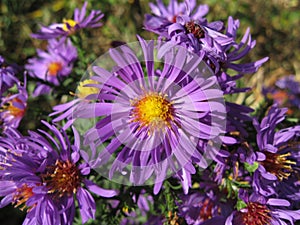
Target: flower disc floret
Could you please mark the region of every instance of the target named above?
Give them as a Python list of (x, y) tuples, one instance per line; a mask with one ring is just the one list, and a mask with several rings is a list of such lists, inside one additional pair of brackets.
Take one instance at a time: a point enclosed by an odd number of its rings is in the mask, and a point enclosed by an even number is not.
[(268, 209), (266, 205), (263, 205), (259, 203), (255, 202), (249, 202), (243, 212), (239, 212), (238, 218), (240, 217), (243, 222), (243, 224), (248, 225), (266, 225), (270, 224), (272, 218), (270, 214), (270, 210)]
[(56, 165), (53, 165), (49, 166), (47, 172), (42, 176), (44, 181), (49, 189), (48, 193), (52, 193), (57, 194), (60, 198), (64, 195), (68, 195), (70, 196), (73, 192), (74, 194), (77, 192), (77, 188), (79, 187), (81, 183), (81, 179), (80, 172), (75, 164), (69, 161), (70, 160), (65, 161), (57, 160), (55, 164)]
[(166, 96), (160, 94), (154, 93), (149, 93), (144, 96), (140, 99), (136, 100), (132, 103), (133, 108), (132, 112), (133, 122), (139, 122), (141, 127), (149, 127), (151, 130), (164, 128), (165, 126), (170, 127), (170, 122), (174, 120), (174, 109), (171, 103), (167, 100)]

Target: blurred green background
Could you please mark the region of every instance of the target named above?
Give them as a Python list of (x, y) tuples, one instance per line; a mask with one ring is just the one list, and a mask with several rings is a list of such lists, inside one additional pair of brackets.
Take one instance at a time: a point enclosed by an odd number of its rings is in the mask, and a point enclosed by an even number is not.
[[(253, 39), (257, 39), (257, 45), (248, 57), (247, 61), (254, 61), (266, 56), (271, 58), (255, 75), (246, 76), (245, 83), (253, 88), (251, 94), (237, 96), (237, 101), (244, 102), (254, 107), (258, 107), (262, 96), (260, 92), (262, 85), (272, 85), (279, 77), (292, 74), (300, 75), (300, 31), (299, 27), (300, 21), (300, 4), (298, 0), (270, 0), (266, 1), (258, 0), (205, 0), (197, 2), (209, 5), (210, 11), (207, 17), (209, 21), (220, 20), (226, 22), (229, 15), (240, 20), (240, 37), (250, 26)], [(46, 49), (46, 42), (30, 38), (31, 33), (38, 31), (40, 24), (49, 25), (56, 22), (60, 22), (65, 18), (73, 18), (73, 10), (77, 7), (82, 7), (84, 0), (55, 0), (51, 1), (37, 0), (2, 0), (0, 7), (0, 55), (4, 56), (9, 63), (25, 64), (28, 58), (35, 56), (36, 48)], [(147, 0), (90, 0), (87, 9), (100, 9), (105, 15), (103, 20), (104, 26), (100, 28), (84, 30), (82, 44), (89, 56), (90, 63), (113, 46), (113, 41), (120, 41), (129, 42), (136, 41), (136, 33), (147, 39), (152, 39), (156, 37), (143, 29), (144, 14), (150, 12)], [(0, 209), (0, 225), (6, 225), (21, 224), (22, 213), (10, 208)], [(51, 111), (51, 107), (43, 99), (33, 100), (45, 111), (44, 115)], [(34, 124), (30, 126), (30, 121), (25, 120), (23, 129), (34, 128)]]

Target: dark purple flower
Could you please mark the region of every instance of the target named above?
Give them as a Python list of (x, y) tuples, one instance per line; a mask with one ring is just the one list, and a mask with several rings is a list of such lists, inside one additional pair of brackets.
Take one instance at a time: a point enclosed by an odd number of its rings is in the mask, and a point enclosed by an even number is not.
[(25, 114), (27, 103), (28, 94), (26, 90), (26, 77), (23, 85), (21, 82), (16, 83), (18, 92), (14, 94), (7, 94), (7, 96), (1, 98), (0, 111), (0, 119), (1, 123), (0, 127), (4, 128), (5, 129), (8, 127), (16, 128), (18, 127), (20, 122)]
[(38, 56), (36, 58), (32, 58), (28, 60), (28, 64), (24, 66), (28, 71), (30, 76), (41, 79), (41, 80), (46, 81), (55, 85), (59, 85), (63, 78), (67, 76), (71, 73), (73, 67), (73, 63), (77, 58), (77, 50), (72, 44), (70, 40), (61, 39), (58, 41), (54, 39), (49, 41), (47, 52), (37, 49)]
[(184, 218), (187, 224), (200, 225), (208, 224), (223, 225), (226, 219), (229, 215), (233, 209), (233, 205), (230, 203), (229, 198), (227, 203), (221, 202), (221, 195), (216, 195), (212, 190), (203, 193), (199, 191), (200, 192), (194, 192), (188, 195), (182, 195), (180, 198), (183, 203), (178, 203), (179, 209), (179, 216)]
[(284, 120), (287, 109), (281, 109), (274, 105), (270, 109), (267, 116), (263, 118), (260, 124), (256, 121), (255, 124), (257, 131), (257, 143), (259, 150), (256, 152), (257, 156), (257, 161), (259, 164), (258, 169), (254, 172), (253, 185), (256, 191), (263, 195), (267, 196), (275, 194), (276, 186), (281, 182), (285, 182), (292, 173), (299, 169), (300, 164), (298, 151), (293, 150), (299, 146), (298, 142), (300, 134), (300, 126), (292, 127), (276, 131), (276, 126)]
[[(205, 74), (210, 73), (200, 66), (201, 59), (184, 48), (168, 43), (161, 45), (158, 49), (163, 66), (162, 70), (154, 71), (154, 52), (155, 47), (153, 41), (147, 42), (139, 37), (139, 41), (146, 65), (146, 73), (143, 72), (142, 66), (135, 54), (128, 46), (122, 46), (118, 49), (111, 49), (110, 54), (116, 65), (111, 72), (97, 66), (93, 67), (96, 76), (90, 78), (100, 83), (93, 86), (99, 87), (99, 95), (89, 99), (98, 101), (86, 107), (77, 109), (74, 113), (75, 118), (94, 118), (102, 116), (95, 126), (85, 134), (85, 144), (90, 144), (93, 152), (99, 146), (110, 139), (110, 143), (92, 160), (91, 165), (98, 168), (106, 163), (113, 153), (117, 153), (114, 161), (110, 167), (109, 175), (110, 179), (118, 171), (124, 170), (127, 166), (132, 165), (130, 172), (130, 182), (140, 186), (154, 174), (155, 178), (155, 192), (156, 194), (170, 169), (173, 173), (183, 168), (188, 173), (195, 173), (194, 162), (201, 167), (206, 167), (206, 162), (204, 158), (196, 148), (200, 139), (204, 141), (217, 139), (224, 128), (221, 124), (224, 119), (222, 112), (226, 109), (222, 103), (222, 92), (217, 87), (217, 79), (213, 76), (207, 78)], [(174, 46), (178, 49), (178, 53), (173, 51)], [(117, 151), (118, 147), (122, 150)]]
[(1, 168), (0, 173), (1, 181), (1, 196), (4, 196), (0, 206), (3, 207), (9, 203), (27, 210), (27, 216), (22, 224), (45, 224), (49, 225), (64, 224), (72, 224), (75, 214), (75, 198), (77, 201), (83, 223), (90, 219), (95, 218), (96, 205), (94, 200), (89, 191), (103, 197), (111, 197), (116, 195), (116, 191), (103, 189), (99, 187), (94, 183), (86, 178), (90, 172), (90, 167), (85, 163), (80, 163), (80, 148), (79, 135), (74, 128), (73, 132), (75, 140), (72, 145), (65, 132), (60, 132), (56, 127), (44, 122), (47, 127), (52, 133), (52, 135), (42, 130), (38, 133), (31, 131), (28, 137), (17, 135), (13, 136), (9, 133), (6, 137), (1, 137), (1, 159)]
[(234, 211), (226, 220), (225, 225), (275, 225), (288, 224), (293, 225), (295, 221), (300, 219), (300, 210), (290, 210), (286, 208), (291, 204), (287, 200), (281, 199), (272, 198), (268, 198), (255, 194), (248, 196), (242, 197), (242, 201), (244, 202), (245, 206), (238, 210)]
[(199, 20), (203, 21), (206, 19), (202, 18), (207, 14), (209, 9), (207, 5), (201, 5), (196, 8), (196, 1), (194, 0), (187, 1), (180, 3), (177, 2), (177, 0), (171, 0), (168, 6), (165, 6), (161, 0), (157, 0), (157, 5), (153, 4), (154, 3), (149, 3), (153, 15), (146, 14), (144, 23), (145, 29), (151, 31), (160, 35), (164, 37), (168, 37), (168, 27), (177, 21), (177, 17), (185, 15), (190, 17), (194, 20)]
[(195, 53), (213, 63), (225, 60), (226, 55), (221, 46), (226, 46), (233, 42), (232, 38), (227, 36), (219, 31), (222, 23), (218, 21), (214, 23), (210, 24), (206, 23), (202, 23), (187, 16), (181, 16), (177, 18), (177, 22), (171, 25), (168, 29), (169, 39), (176, 43), (184, 46)]
[(65, 19), (64, 18), (63, 23), (59, 23), (53, 24), (48, 27), (44, 26), (42, 26), (40, 31), (37, 33), (32, 35), (33, 38), (42, 39), (51, 39), (60, 37), (64, 36), (68, 36), (73, 34), (77, 31), (84, 28), (93, 28), (102, 26), (102, 22), (98, 22), (103, 18), (104, 14), (99, 10), (92, 10), (90, 14), (86, 17), (86, 9), (88, 2), (86, 1), (81, 9), (76, 8), (74, 12), (74, 18), (72, 19)]

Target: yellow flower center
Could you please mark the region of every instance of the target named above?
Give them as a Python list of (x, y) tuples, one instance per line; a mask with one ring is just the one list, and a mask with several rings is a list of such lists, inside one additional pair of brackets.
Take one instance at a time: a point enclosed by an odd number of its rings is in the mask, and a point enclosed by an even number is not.
[(78, 91), (77, 95), (78, 97), (83, 99), (87, 96), (91, 94), (95, 94), (99, 93), (99, 89), (95, 87), (88, 87), (84, 85), (93, 84), (97, 84), (99, 83), (95, 81), (90, 79), (86, 79), (88, 80), (85, 80), (79, 83), (78, 87), (77, 88), (77, 93)]
[(77, 22), (71, 19), (63, 19), (63, 25), (62, 29), (70, 34), (73, 34), (75, 31), (74, 27), (78, 24)]
[(48, 67), (48, 74), (52, 76), (57, 76), (57, 74), (61, 71), (62, 67), (62, 64), (59, 62), (53, 62), (49, 64)]
[(167, 97), (157, 93), (149, 93), (140, 99), (132, 102), (133, 109), (132, 112), (133, 122), (140, 122), (140, 127), (149, 127), (151, 131), (158, 128), (159, 129), (163, 128), (166, 126), (170, 127), (170, 123), (174, 120), (174, 110), (173, 105), (165, 98)]
[(59, 197), (61, 197), (65, 195), (70, 195), (77, 192), (77, 188), (79, 187), (81, 183), (81, 179), (80, 172), (75, 164), (74, 164), (68, 160), (67, 161), (63, 161), (57, 160), (55, 164), (56, 165), (50, 166), (47, 168), (47, 173), (42, 175), (44, 181), (49, 189), (48, 193), (52, 193)]

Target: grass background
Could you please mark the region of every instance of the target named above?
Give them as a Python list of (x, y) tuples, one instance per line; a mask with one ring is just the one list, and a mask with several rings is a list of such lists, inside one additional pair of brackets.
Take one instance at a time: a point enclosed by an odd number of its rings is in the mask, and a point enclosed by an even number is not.
[[(263, 97), (260, 92), (262, 85), (270, 86), (281, 76), (292, 74), (300, 75), (300, 31), (299, 27), (300, 21), (300, 4), (298, 0), (270, 0), (266, 1), (258, 0), (204, 0), (198, 3), (209, 5), (210, 11), (207, 17), (209, 21), (221, 20), (226, 23), (228, 16), (241, 20), (239, 33), (242, 37), (247, 27), (251, 28), (252, 37), (257, 40), (257, 45), (248, 57), (247, 61), (254, 61), (266, 56), (271, 58), (255, 75), (247, 75), (244, 81), (247, 85), (253, 87), (253, 91), (249, 94), (242, 94), (236, 97), (236, 101), (245, 102), (254, 107), (258, 107), (260, 102)], [(37, 0), (1, 0), (0, 5), (0, 55), (4, 56), (9, 63), (25, 64), (27, 59), (34, 56), (36, 48), (46, 49), (46, 42), (30, 38), (31, 33), (38, 31), (40, 24), (49, 25), (55, 22), (61, 22), (63, 18), (72, 18), (74, 8), (82, 6), (83, 0), (55, 0), (51, 1)], [(103, 27), (84, 31), (82, 45), (87, 51), (90, 63), (113, 46), (113, 41), (136, 42), (136, 33), (146, 39), (151, 39), (157, 37), (143, 29), (144, 14), (150, 12), (147, 0), (90, 0), (87, 9), (101, 9), (105, 14)], [(0, 210), (0, 225), (16, 225), (21, 224), (23, 214), (18, 210), (13, 210), (11, 206)], [(39, 107), (43, 111), (45, 116), (57, 102), (49, 96), (38, 99), (29, 99), (31, 105)], [(21, 129), (34, 129), (38, 120), (44, 117), (39, 112), (34, 119), (22, 121)]]

